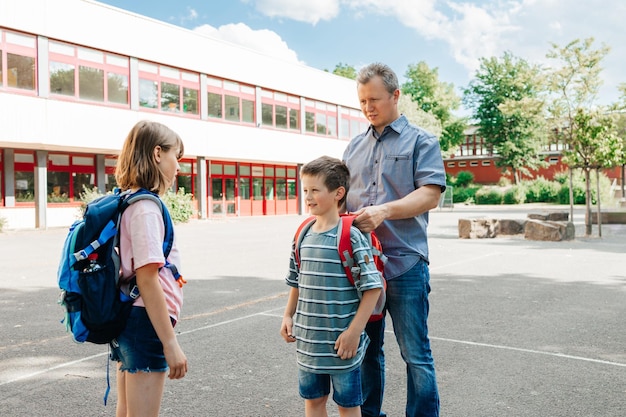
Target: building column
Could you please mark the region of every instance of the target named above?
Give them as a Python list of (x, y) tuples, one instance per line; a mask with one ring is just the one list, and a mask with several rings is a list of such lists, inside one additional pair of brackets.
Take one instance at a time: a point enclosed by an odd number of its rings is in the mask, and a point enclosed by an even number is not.
[(298, 164), (297, 167), (296, 178), (297, 178), (296, 182), (298, 199), (298, 206), (297, 210), (299, 215), (303, 215), (304, 213), (304, 197), (302, 189), (302, 183), (300, 179), (300, 173), (303, 166), (303, 164)]
[(197, 157), (196, 165), (197, 167), (195, 192), (195, 196), (198, 206), (198, 219), (205, 219), (208, 217), (208, 213), (207, 198), (208, 194), (207, 173), (207, 165), (205, 157)]
[(95, 162), (96, 162), (95, 166), (96, 170), (95, 177), (95, 181), (97, 185), (98, 191), (102, 194), (106, 194), (106, 185), (105, 162), (105, 155), (101, 154), (96, 154)]
[(14, 149), (7, 149), (5, 148), (3, 153), (4, 161), (4, 177), (5, 203), (5, 207), (15, 207), (15, 186)]
[(46, 214), (47, 206), (47, 171), (48, 151), (36, 151), (36, 164), (34, 170), (35, 208), (35, 227), (41, 229), (47, 229), (47, 212)]

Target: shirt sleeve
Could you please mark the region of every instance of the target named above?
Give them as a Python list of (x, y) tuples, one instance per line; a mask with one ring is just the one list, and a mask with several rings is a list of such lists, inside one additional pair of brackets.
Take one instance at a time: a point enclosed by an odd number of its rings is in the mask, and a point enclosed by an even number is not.
[(351, 229), (351, 237), (354, 263), (360, 267), (360, 273), (357, 281), (356, 279), (355, 284), (358, 290), (362, 292), (377, 288), (383, 288), (382, 277), (375, 265), (371, 248), (367, 239), (356, 227), (352, 226)]

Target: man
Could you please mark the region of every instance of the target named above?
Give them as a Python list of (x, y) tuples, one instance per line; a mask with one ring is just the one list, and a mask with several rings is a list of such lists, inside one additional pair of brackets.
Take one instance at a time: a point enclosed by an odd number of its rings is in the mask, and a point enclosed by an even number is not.
[[(347, 210), (358, 215), (354, 222), (362, 232), (376, 231), (388, 260), (385, 266), (385, 276), (387, 280), (387, 309), (392, 319), (394, 331), (403, 358), (407, 365), (407, 393), (406, 416), (439, 416), (439, 398), (434, 365), (427, 330), (429, 282), (427, 227), (429, 210), (437, 206), (441, 194), (445, 189), (445, 174), (438, 139), (431, 134), (409, 123), (405, 116), (400, 114), (397, 107), (400, 92), (397, 77), (387, 65), (374, 63), (360, 70), (357, 79), (357, 90), (362, 112), (371, 124), (369, 128), (350, 142), (343, 157), (351, 173), (350, 192), (347, 199)], [(366, 330), (371, 342), (362, 366), (362, 379), (364, 402), (361, 413), (365, 417), (387, 416), (381, 410), (384, 388), (384, 360), (383, 343), (385, 320), (367, 324)]]

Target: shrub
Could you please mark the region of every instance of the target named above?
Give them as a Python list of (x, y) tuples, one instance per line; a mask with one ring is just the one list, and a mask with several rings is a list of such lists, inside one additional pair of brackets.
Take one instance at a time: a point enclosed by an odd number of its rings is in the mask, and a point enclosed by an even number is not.
[(4, 228), (5, 227), (7, 223), (7, 219), (1, 216), (0, 217), (0, 233), (3, 232)]
[(474, 202), (474, 197), (479, 187), (465, 187), (467, 188), (459, 187), (455, 187), (453, 194), (453, 203), (466, 203), (470, 204)]
[(504, 204), (521, 204), (525, 203), (526, 199), (526, 195), (527, 191), (524, 185), (514, 185), (516, 186), (509, 187), (504, 193), (502, 200)]
[[(574, 204), (585, 204), (586, 200), (585, 189), (585, 182), (584, 173), (579, 169), (573, 170), (573, 186)], [(558, 202), (561, 204), (569, 204), (569, 175), (567, 171), (555, 175), (555, 179), (563, 185), (558, 195)], [(600, 174), (600, 197), (604, 205), (610, 204), (612, 197), (610, 194), (610, 187), (611, 181), (602, 171)], [(595, 171), (592, 171), (590, 176), (591, 200), (591, 204), (597, 204), (596, 177)]]
[(455, 180), (455, 185), (458, 187), (466, 187), (470, 185), (473, 181), (474, 179), (474, 174), (468, 171), (462, 171), (457, 174), (457, 176)]
[(169, 190), (163, 197), (163, 200), (167, 207), (174, 223), (188, 222), (193, 215), (192, 198), (192, 194), (184, 192), (184, 188), (180, 187), (177, 194)]
[(475, 196), (475, 200), (476, 204), (481, 204), (485, 205), (492, 204), (490, 205), (502, 204), (503, 199), (503, 195), (502, 191), (498, 188), (488, 187), (483, 187), (476, 192)]
[[(193, 214), (193, 208), (191, 203), (192, 195), (185, 193), (183, 188), (180, 188), (177, 194), (169, 190), (162, 198), (162, 199), (166, 206), (174, 223), (183, 223), (189, 221), (189, 220)], [(80, 216), (82, 217), (88, 203), (103, 195), (96, 187), (90, 189), (83, 185), (83, 190), (80, 194), (81, 205), (79, 209), (80, 211)]]
[(537, 179), (530, 181), (525, 181), (524, 184), (526, 188), (526, 201), (530, 203), (537, 202), (555, 202), (559, 201), (559, 195), (562, 185), (557, 181), (551, 181), (547, 180), (543, 177), (538, 177)]

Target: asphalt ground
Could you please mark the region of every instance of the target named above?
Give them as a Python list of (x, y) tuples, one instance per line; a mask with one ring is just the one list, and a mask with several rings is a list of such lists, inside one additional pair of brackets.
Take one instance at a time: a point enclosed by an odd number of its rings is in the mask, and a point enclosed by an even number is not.
[[(602, 237), (583, 237), (583, 212), (577, 207), (574, 219), (578, 238), (564, 242), (528, 241), (520, 237), (466, 240), (458, 238), (458, 218), (488, 217), (524, 219), (528, 213), (546, 211), (540, 206), (459, 207), (432, 212), (429, 230), (431, 257), (431, 313), (429, 323), (441, 399), (441, 415), (453, 417), (626, 417), (626, 225), (602, 225)], [(198, 220), (177, 226), (177, 238), (183, 257), (182, 270), (186, 279), (184, 314), (176, 329), (181, 344), (189, 359), (189, 374), (182, 380), (166, 382), (161, 416), (274, 417), (303, 416), (303, 401), (298, 397), (294, 344), (286, 344), (278, 334), (287, 293), (284, 277), (287, 269), (290, 241), (303, 216)], [(103, 407), (102, 398), (106, 387), (107, 347), (74, 343), (59, 322), (63, 313), (57, 302), (56, 270), (66, 228), (41, 231), (11, 231), (0, 234), (0, 335), (0, 416), (114, 416), (116, 399), (114, 372), (109, 405)], [(384, 407), (390, 417), (404, 416), (406, 374), (389, 321), (386, 340), (387, 384)], [(330, 417), (339, 415), (332, 401), (328, 408)]]

